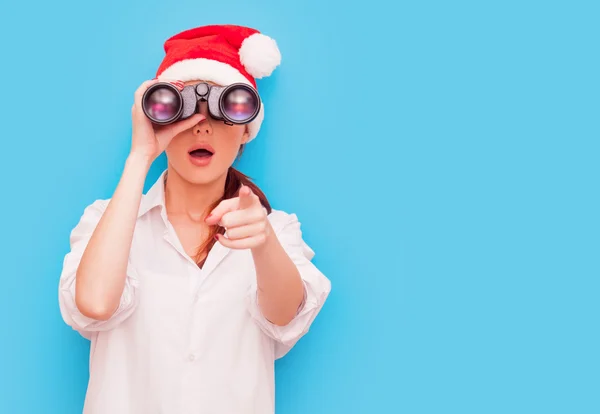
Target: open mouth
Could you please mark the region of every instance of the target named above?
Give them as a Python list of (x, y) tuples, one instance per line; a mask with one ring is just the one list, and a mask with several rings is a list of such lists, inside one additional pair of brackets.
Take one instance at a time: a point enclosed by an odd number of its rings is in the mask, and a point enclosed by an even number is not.
[(201, 149), (196, 149), (189, 152), (190, 155), (195, 158), (210, 158), (214, 153), (208, 149), (204, 148), (199, 148)]
[(199, 143), (190, 148), (189, 151), (190, 160), (192, 164), (197, 166), (202, 167), (209, 165), (215, 152), (213, 148), (207, 143)]

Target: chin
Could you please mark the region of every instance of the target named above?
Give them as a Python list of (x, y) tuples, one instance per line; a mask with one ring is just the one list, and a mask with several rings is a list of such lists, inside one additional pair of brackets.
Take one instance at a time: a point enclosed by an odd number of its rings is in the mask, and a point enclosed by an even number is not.
[(173, 169), (186, 181), (195, 185), (205, 185), (216, 181), (227, 173), (227, 168), (219, 168), (215, 165), (202, 166), (200, 167), (188, 163), (188, 165), (180, 166), (182, 165), (172, 165)]
[(190, 179), (188, 181), (193, 184), (198, 185), (207, 185), (212, 183), (218, 180), (224, 173), (220, 173), (217, 175), (213, 174), (209, 175), (205, 173), (196, 173), (191, 175)]

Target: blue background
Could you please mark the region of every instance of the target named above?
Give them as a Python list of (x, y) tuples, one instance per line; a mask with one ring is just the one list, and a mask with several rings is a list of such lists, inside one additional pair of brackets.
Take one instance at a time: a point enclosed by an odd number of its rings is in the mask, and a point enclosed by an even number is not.
[[(70, 231), (89, 202), (113, 194), (130, 144), (132, 93), (143, 80), (152, 78), (162, 56), (162, 41), (179, 30), (210, 23), (234, 23), (254, 26), (276, 39), (283, 53), (282, 66), (269, 78), (258, 82), (268, 113), (260, 136), (247, 147), (239, 168), (254, 177), (276, 207), (298, 213), (306, 239), (316, 252), (315, 262), (332, 281), (333, 293), (309, 334), (277, 366), (277, 414), (324, 413), (600, 413), (600, 314), (599, 81), (600, 77), (598, 1), (374, 1), (360, 3), (307, 0), (301, 2), (261, 1), (39, 1), (3, 3), (0, 18), (2, 97), (2, 270), (0, 295), (0, 413), (80, 413), (87, 383), (88, 343), (63, 323), (58, 310), (57, 285)], [(148, 176), (148, 187), (166, 165), (162, 156)]]

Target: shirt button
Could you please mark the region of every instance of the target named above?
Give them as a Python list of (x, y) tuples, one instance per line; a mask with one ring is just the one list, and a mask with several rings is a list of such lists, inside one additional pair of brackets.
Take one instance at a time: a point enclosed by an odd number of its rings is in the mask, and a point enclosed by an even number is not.
[(195, 360), (195, 356), (194, 354), (190, 354), (188, 357), (188, 358), (190, 361), (194, 361)]

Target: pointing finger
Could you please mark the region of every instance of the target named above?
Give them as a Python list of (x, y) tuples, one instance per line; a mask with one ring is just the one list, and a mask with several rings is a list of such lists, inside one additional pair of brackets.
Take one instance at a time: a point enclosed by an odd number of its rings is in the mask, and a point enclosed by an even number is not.
[(239, 203), (239, 208), (242, 209), (246, 209), (252, 207), (255, 201), (255, 196), (254, 194), (248, 186), (243, 185), (240, 190), (239, 193), (240, 202)]

